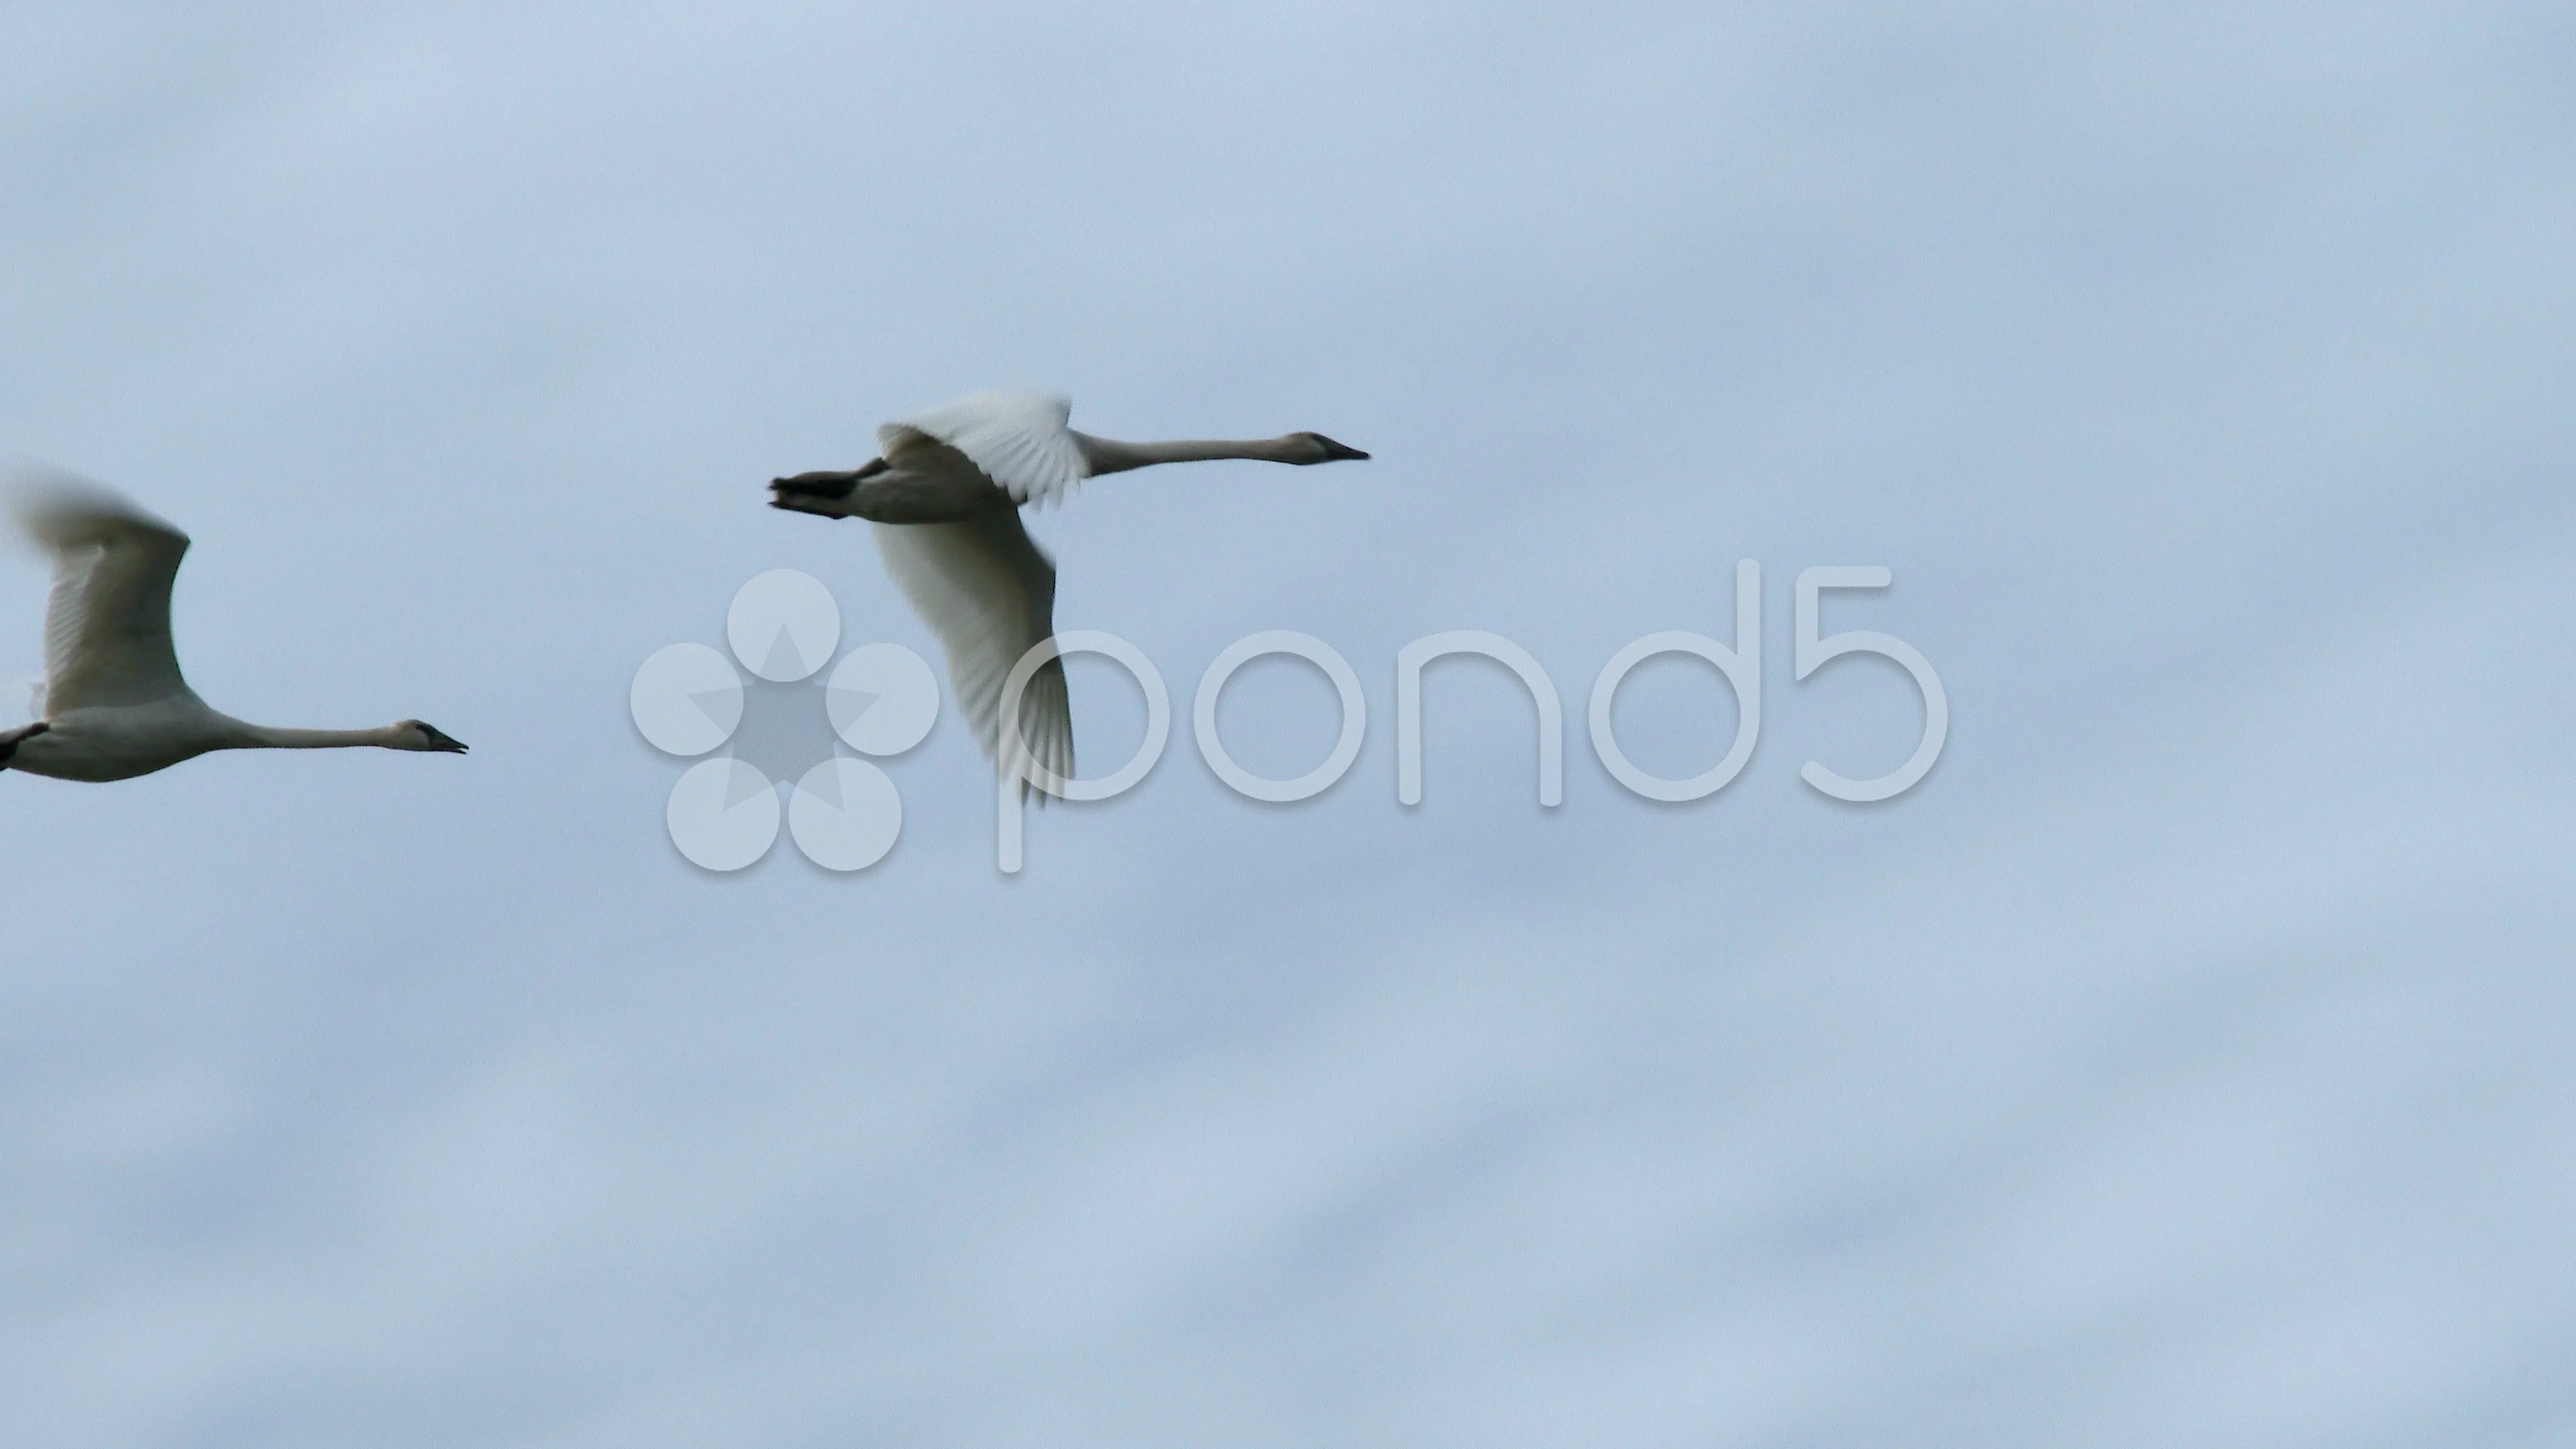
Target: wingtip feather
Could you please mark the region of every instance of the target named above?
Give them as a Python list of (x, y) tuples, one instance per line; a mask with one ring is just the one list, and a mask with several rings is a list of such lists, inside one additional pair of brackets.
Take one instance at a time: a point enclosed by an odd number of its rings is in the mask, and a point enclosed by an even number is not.
[(0, 501), (27, 539), (49, 550), (97, 541), (138, 528), (184, 540), (186, 534), (112, 487), (49, 465), (13, 459), (0, 469)]

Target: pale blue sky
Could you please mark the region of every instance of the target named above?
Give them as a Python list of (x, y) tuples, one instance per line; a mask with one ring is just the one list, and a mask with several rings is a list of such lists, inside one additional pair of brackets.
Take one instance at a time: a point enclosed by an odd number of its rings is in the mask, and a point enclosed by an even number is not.
[[(276, 724), (438, 723), (473, 756), (220, 756), (112, 788), (0, 776), (0, 1404), (43, 1445), (2422, 1445), (2576, 1443), (2571, 772), (2576, 19), (2548, 4), (2313, 7), (1142, 7), (1076, 17), (1012, 6), (177, 9), (29, 4), (0, 13), (0, 446), (110, 480), (194, 534), (175, 619), (189, 677), (218, 708)], [(770, 475), (864, 460), (876, 422), (987, 385), (1066, 390), (1080, 427), (1121, 437), (1328, 431), (1376, 460), (1297, 472), (1237, 463), (1108, 478), (1031, 523), (1062, 569), (1058, 622), (1135, 640), (1173, 685), (1176, 748), (1133, 795), (1032, 817), (1026, 873), (996, 876), (987, 770), (954, 715), (898, 762), (905, 834), (882, 865), (841, 879), (780, 851), (738, 878), (694, 872), (661, 833), (674, 764), (627, 722), (626, 683), (659, 646), (721, 639), (732, 591), (770, 567), (826, 580), (847, 631), (935, 652), (858, 531), (763, 509)], [(1765, 566), (1762, 747), (1727, 792), (1684, 808), (1625, 796), (1584, 748), (1582, 703), (1603, 660), (1651, 630), (1730, 633), (1733, 562)], [(1188, 694), (1226, 643), (1274, 627), (1326, 638), (1359, 670), (1374, 727), (1340, 788), (1284, 810), (1232, 798), (1186, 748)], [(1932, 778), (1887, 806), (1836, 806), (1797, 780), (1807, 757), (1866, 775), (1902, 759), (1917, 719), (1901, 674), (1863, 662), (1791, 682), (1789, 585), (1801, 567), (1886, 564), (1896, 587), (1831, 603), (1831, 626), (1900, 633), (1943, 671), (1954, 731)], [(1528, 708), (1499, 669), (1435, 672), (1426, 804), (1394, 803), (1393, 656), (1408, 639), (1490, 628), (1534, 651), (1569, 705), (1565, 805), (1531, 803)], [(1640, 764), (1685, 775), (1714, 759), (1730, 718), (1714, 676), (1668, 659), (1633, 677), (1620, 722)], [(1247, 766), (1292, 775), (1330, 745), (1329, 689), (1276, 660), (1237, 678), (1225, 724)], [(1074, 702), (1088, 766), (1122, 758), (1142, 715), (1113, 673), (1081, 667)], [(0, 555), (0, 681), (35, 673), (43, 575)]]

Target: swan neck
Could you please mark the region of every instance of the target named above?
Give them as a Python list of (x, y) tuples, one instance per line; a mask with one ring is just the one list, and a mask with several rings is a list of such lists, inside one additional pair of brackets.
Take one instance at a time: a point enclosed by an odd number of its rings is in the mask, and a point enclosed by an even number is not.
[(237, 722), (241, 737), (237, 748), (317, 749), (391, 745), (397, 732), (395, 726), (354, 730), (301, 729), (264, 726)]
[(1238, 459), (1280, 462), (1299, 462), (1294, 439), (1286, 437), (1256, 440), (1185, 440), (1150, 442), (1128, 442), (1076, 434), (1093, 475), (1174, 462)]

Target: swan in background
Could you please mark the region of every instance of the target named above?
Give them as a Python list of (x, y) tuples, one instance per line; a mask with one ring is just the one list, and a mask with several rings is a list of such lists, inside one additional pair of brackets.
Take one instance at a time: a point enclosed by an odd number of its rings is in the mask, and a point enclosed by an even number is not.
[[(877, 429), (882, 456), (855, 470), (811, 472), (772, 481), (772, 507), (836, 518), (856, 516), (870, 520), (888, 570), (945, 647), (952, 684), (988, 756), (999, 762), (999, 700), (1009, 672), (1028, 650), (1053, 635), (1054, 566), (1030, 539), (1017, 514), (1021, 505), (1059, 502), (1086, 477), (1172, 462), (1241, 458), (1305, 466), (1371, 456), (1314, 432), (1299, 432), (1262, 440), (1123, 443), (1070, 429), (1070, 402), (1062, 396), (986, 392)], [(1059, 780), (1073, 779), (1072, 733), (1062, 661), (1050, 660), (1027, 682), (1021, 726), (1033, 763)]]
[(183, 680), (169, 629), (172, 587), (189, 539), (175, 528), (100, 485), (65, 476), (19, 470), (5, 480), (8, 502), (26, 536), (52, 555), (53, 577), (45, 621), (45, 681), (39, 721), (0, 733), (0, 768), (79, 781), (112, 781), (144, 775), (213, 750), (249, 748), (324, 748), (366, 746), (421, 752), (464, 753), (467, 747), (417, 719), (362, 731), (269, 728), (234, 719), (207, 706)]

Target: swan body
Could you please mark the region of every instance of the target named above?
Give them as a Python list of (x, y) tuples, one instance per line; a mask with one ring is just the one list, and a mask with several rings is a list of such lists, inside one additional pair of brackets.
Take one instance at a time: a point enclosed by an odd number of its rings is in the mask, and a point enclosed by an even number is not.
[[(772, 480), (772, 507), (836, 518), (868, 518), (890, 574), (943, 642), (953, 687), (988, 756), (1000, 763), (1000, 697), (1009, 672), (1027, 651), (1053, 635), (1054, 565), (1030, 538), (1017, 513), (1023, 505), (1060, 503), (1085, 478), (1171, 462), (1245, 458), (1301, 466), (1370, 456), (1311, 431), (1266, 439), (1125, 442), (1088, 435), (1069, 427), (1070, 401), (1059, 395), (986, 392), (878, 428), (881, 456), (856, 470), (812, 472)], [(1020, 728), (1041, 781), (1053, 793), (1074, 776), (1071, 722), (1061, 660), (1050, 660), (1027, 682)]]
[(172, 526), (101, 486), (57, 475), (20, 475), (10, 480), (10, 499), (23, 531), (53, 558), (53, 577), (45, 625), (46, 680), (40, 721), (0, 733), (0, 768), (78, 781), (107, 782), (149, 774), (213, 750), (252, 748), (326, 748), (368, 746), (418, 752), (464, 753), (467, 747), (417, 719), (360, 730), (300, 730), (254, 725), (213, 710), (184, 682), (168, 624), (172, 587), (189, 539)]

